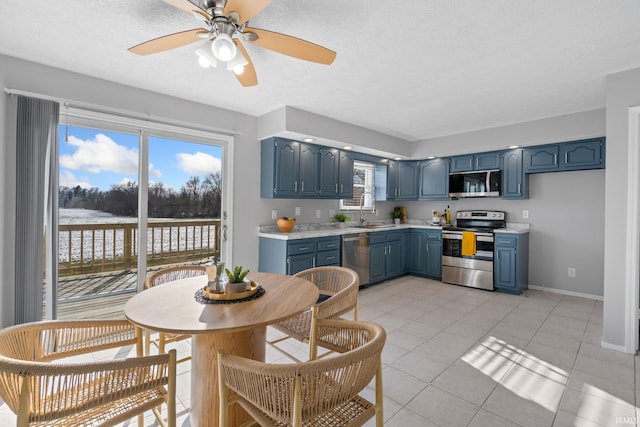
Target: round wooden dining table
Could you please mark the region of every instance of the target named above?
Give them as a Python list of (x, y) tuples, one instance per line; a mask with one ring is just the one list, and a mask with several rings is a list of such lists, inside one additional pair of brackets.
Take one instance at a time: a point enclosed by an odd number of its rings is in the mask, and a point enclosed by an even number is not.
[[(169, 282), (140, 292), (128, 301), (124, 310), (126, 318), (137, 326), (154, 331), (192, 335), (191, 384), (191, 407), (190, 416), (191, 426), (218, 426), (218, 394), (217, 354), (221, 351), (264, 362), (266, 343), (266, 327), (302, 312), (312, 306), (319, 298), (319, 291), (313, 283), (297, 277), (270, 273), (252, 273), (247, 277), (262, 286), (265, 291), (263, 295), (252, 300), (225, 304), (204, 304), (195, 300), (195, 292), (207, 285), (206, 275)], [(230, 408), (230, 425), (238, 425), (250, 418), (237, 404)]]

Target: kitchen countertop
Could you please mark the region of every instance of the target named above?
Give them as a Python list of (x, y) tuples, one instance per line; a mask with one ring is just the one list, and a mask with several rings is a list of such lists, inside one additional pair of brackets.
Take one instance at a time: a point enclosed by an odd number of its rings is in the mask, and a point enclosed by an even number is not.
[[(334, 227), (328, 226), (324, 228), (306, 229), (307, 225), (302, 225), (300, 230), (295, 230), (289, 233), (283, 233), (277, 230), (276, 226), (267, 226), (259, 227), (259, 229), (264, 229), (264, 231), (259, 231), (258, 236), (261, 237), (283, 240), (290, 240), (339, 236), (347, 234), (361, 233), (363, 232), (367, 233), (411, 229), (432, 229), (441, 230), (448, 226), (410, 223), (397, 225), (391, 224), (378, 225), (373, 228), (355, 227)], [(495, 233), (518, 234), (522, 234), (529, 233), (529, 224), (521, 223), (507, 223), (507, 227), (495, 230)]]
[(258, 236), (262, 237), (283, 240), (292, 240), (310, 238), (328, 237), (365, 232), (365, 233), (400, 230), (411, 229), (435, 229), (440, 230), (446, 226), (438, 225), (404, 224), (396, 225), (390, 224), (382, 226), (376, 226), (376, 228), (350, 227), (341, 228), (335, 227), (305, 230), (295, 230), (289, 233), (283, 233), (277, 230), (271, 231), (259, 231)]

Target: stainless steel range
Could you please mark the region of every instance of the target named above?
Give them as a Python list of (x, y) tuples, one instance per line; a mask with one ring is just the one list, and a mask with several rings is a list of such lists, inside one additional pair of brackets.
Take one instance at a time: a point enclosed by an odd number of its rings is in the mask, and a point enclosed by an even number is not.
[[(493, 290), (494, 236), (494, 230), (506, 227), (505, 211), (475, 211), (457, 211), (456, 216), (456, 226), (443, 229), (442, 278), (442, 282), (490, 290)], [(474, 239), (470, 253), (463, 255), (463, 234), (466, 230), (474, 233), (465, 235), (465, 239)]]

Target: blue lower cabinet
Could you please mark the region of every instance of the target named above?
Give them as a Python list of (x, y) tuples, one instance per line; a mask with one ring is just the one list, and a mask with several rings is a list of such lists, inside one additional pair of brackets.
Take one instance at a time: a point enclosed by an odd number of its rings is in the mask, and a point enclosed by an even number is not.
[(307, 269), (319, 266), (338, 266), (341, 264), (340, 243), (340, 236), (290, 240), (284, 240), (261, 237), (259, 239), (259, 271), (264, 272), (269, 272), (292, 275)]
[(528, 288), (528, 267), (529, 233), (511, 235), (513, 234), (496, 233), (494, 244), (494, 284), (495, 290), (518, 295)]
[(441, 271), (442, 269), (442, 235), (441, 231), (434, 231), (428, 230), (425, 234), (425, 249), (426, 247), (425, 259), (424, 274), (429, 277), (441, 279), (442, 275)]
[(404, 266), (403, 255), (405, 252), (403, 249), (403, 232), (397, 231), (390, 232), (372, 232), (370, 236), (370, 283), (374, 283), (402, 275), (406, 271)]
[(441, 280), (442, 234), (441, 230), (412, 230), (409, 234), (409, 239), (408, 272), (412, 274)]

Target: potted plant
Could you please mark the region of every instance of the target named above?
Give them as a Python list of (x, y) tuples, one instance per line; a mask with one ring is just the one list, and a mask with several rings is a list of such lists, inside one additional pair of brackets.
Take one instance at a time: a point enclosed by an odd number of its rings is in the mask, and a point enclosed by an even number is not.
[(402, 211), (398, 210), (393, 210), (391, 214), (395, 224), (398, 225), (400, 224), (401, 219), (403, 216)]
[(230, 269), (225, 269), (229, 281), (226, 286), (227, 293), (238, 293), (246, 291), (250, 282), (246, 277), (250, 270), (243, 270), (241, 266), (236, 266), (233, 271), (228, 270)]
[(340, 227), (342, 227), (346, 225), (346, 221), (347, 223), (350, 219), (350, 217), (346, 215), (346, 214), (342, 212), (339, 212), (335, 214), (333, 218), (335, 222), (338, 222)]

